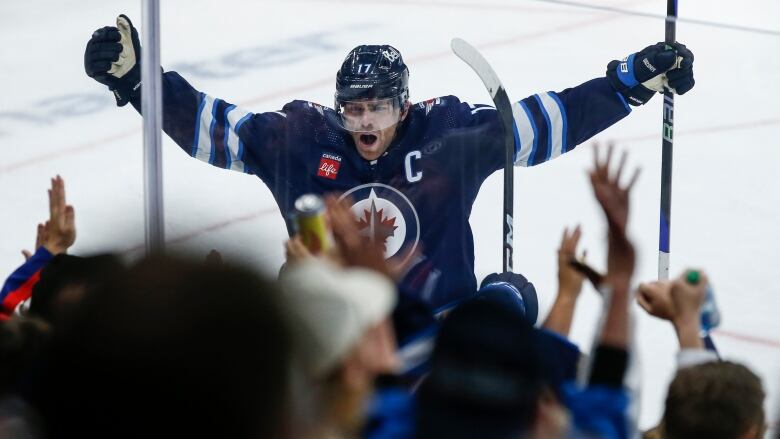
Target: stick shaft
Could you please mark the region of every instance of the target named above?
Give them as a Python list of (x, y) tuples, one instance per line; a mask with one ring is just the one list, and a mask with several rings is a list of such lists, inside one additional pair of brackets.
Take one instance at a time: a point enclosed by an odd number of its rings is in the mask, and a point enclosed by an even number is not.
[(451, 43), (454, 53), (470, 66), (482, 80), (493, 100), (504, 132), (505, 159), (504, 166), (504, 193), (502, 219), (502, 250), (503, 272), (513, 272), (513, 256), (514, 250), (513, 227), (513, 199), (514, 177), (514, 158), (515, 150), (514, 129), (511, 103), (506, 92), (497, 75), (485, 58), (471, 45), (459, 38), (454, 38)]
[[(513, 272), (513, 260), (514, 246), (513, 231), (514, 167), (514, 153), (515, 149), (513, 133), (513, 120), (511, 110), (504, 107), (499, 112), (505, 132), (504, 137), (505, 148), (503, 213), (502, 217), (503, 223), (503, 238), (504, 236), (502, 259), (503, 257), (503, 272)], [(503, 87), (500, 92), (505, 95), (500, 99), (506, 102), (510, 102)]]
[[(674, 93), (667, 89), (664, 94), (662, 121), (662, 156), (660, 222), (658, 280), (665, 280), (669, 278), (670, 255), (671, 210), (673, 155), (673, 135), (674, 125), (673, 121), (674, 109)], [(665, 23), (665, 42), (668, 44), (675, 43), (676, 37), (677, 0), (667, 0), (667, 17)]]

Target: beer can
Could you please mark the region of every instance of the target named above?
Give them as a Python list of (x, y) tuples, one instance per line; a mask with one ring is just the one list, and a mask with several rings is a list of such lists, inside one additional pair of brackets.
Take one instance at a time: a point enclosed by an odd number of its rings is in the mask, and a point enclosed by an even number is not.
[(295, 232), (299, 235), (303, 243), (312, 254), (319, 254), (327, 251), (331, 248), (333, 240), (325, 216), (325, 205), (323, 200), (320, 196), (313, 194), (305, 194), (297, 199), (294, 204), (294, 213), (293, 220)]

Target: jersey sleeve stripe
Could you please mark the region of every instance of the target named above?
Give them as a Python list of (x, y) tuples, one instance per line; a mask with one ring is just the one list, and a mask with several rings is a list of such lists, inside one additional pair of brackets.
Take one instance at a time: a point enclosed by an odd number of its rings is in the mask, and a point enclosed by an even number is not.
[(215, 130), (217, 126), (217, 113), (218, 105), (220, 101), (219, 99), (215, 99), (212, 104), (211, 109), (211, 120), (209, 128), (209, 136), (210, 146), (208, 156), (208, 163), (214, 165), (215, 165), (216, 153), (216, 145)]
[(547, 160), (555, 158), (561, 155), (563, 151), (563, 146), (565, 133), (564, 124), (564, 116), (557, 102), (549, 94), (545, 93), (536, 95), (541, 108), (545, 116), (549, 131), (548, 138), (548, 151)]
[(231, 169), (233, 159), (234, 155), (231, 149), (230, 144), (231, 124), (230, 120), (228, 116), (231, 111), (236, 107), (232, 104), (225, 107), (223, 116), (224, 124), (225, 124), (223, 141), (225, 161), (225, 169)]
[[(238, 136), (243, 125), (252, 115), (252, 113), (246, 113), (235, 125), (235, 132)], [(242, 139), (241, 139), (239, 134), (238, 139), (238, 150), (237, 157), (240, 162), (245, 163), (244, 158), (244, 143)], [(249, 173), (245, 165), (243, 171)]]
[(529, 110), (525, 103), (521, 101), (513, 105), (513, 116), (519, 139), (520, 150), (515, 159), (515, 165), (528, 166), (530, 157), (532, 157), (536, 149), (537, 135), (537, 129)]
[(243, 158), (243, 143), (238, 135), (238, 132), (241, 126), (252, 114), (233, 106), (226, 114), (225, 118), (229, 126), (236, 127), (233, 129), (228, 129), (226, 145), (231, 159), (227, 168), (235, 171), (246, 172), (246, 167)]
[(525, 102), (521, 101), (517, 103), (523, 112), (519, 114), (515, 113), (515, 122), (521, 121), (518, 125), (520, 132), (520, 140), (525, 149), (518, 158), (523, 166), (534, 166), (534, 157), (539, 146), (539, 131), (534, 120), (531, 110)]
[(215, 103), (213, 98), (204, 94), (202, 106), (198, 119), (199, 123), (198, 130), (199, 134), (197, 136), (198, 142), (194, 150), (193, 157), (205, 162), (210, 163), (210, 158), (212, 146), (211, 131), (214, 119), (213, 114), (213, 110)]
[(562, 118), (561, 152), (562, 153), (568, 152), (568, 122), (567, 117), (566, 110), (560, 99), (555, 92), (548, 92), (547, 95), (552, 98), (557, 106), (559, 111)]
[(194, 133), (194, 137), (192, 146), (190, 154), (192, 157), (196, 157), (198, 151), (200, 134), (201, 119), (202, 113), (206, 103), (206, 95), (202, 93), (199, 93), (199, 103), (196, 117), (195, 122)]
[(232, 159), (229, 154), (229, 149), (227, 145), (227, 134), (230, 130), (230, 123), (226, 118), (229, 108), (235, 106), (219, 99), (215, 103), (214, 115), (215, 123), (213, 133), (213, 142), (214, 146), (211, 160), (213, 165), (225, 169), (229, 169), (229, 164)]
[(253, 113), (245, 112), (239, 109), (240, 113), (234, 117), (236, 117), (240, 119), (235, 124), (235, 132), (238, 133), (243, 125), (249, 118), (252, 114)]
[(549, 160), (551, 157), (553, 145), (552, 142), (553, 135), (552, 124), (548, 113), (541, 98), (541, 95), (537, 94), (534, 97), (544, 119), (545, 124), (547, 129), (546, 132), (546, 148), (543, 162)]
[(244, 145), (238, 133), (242, 125), (251, 118), (252, 114), (219, 99), (203, 94), (198, 114), (198, 122), (192, 152), (193, 157), (217, 167), (247, 173), (248, 169), (244, 161)]

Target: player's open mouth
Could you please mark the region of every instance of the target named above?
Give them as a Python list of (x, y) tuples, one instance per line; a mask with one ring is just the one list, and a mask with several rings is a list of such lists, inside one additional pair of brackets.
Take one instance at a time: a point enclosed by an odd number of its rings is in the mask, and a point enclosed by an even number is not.
[(372, 134), (361, 134), (360, 137), (360, 141), (363, 145), (368, 146), (372, 146), (377, 142), (378, 138), (376, 135)]

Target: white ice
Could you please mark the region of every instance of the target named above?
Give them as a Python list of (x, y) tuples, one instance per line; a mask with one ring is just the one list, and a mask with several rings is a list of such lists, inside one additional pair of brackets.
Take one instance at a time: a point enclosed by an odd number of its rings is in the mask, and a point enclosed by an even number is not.
[[(362, 43), (390, 43), (400, 49), (410, 67), (413, 100), (451, 94), (473, 103), (489, 103), (489, 97), (474, 73), (449, 52), (449, 40), (457, 35), (480, 47), (515, 100), (545, 90), (560, 90), (603, 74), (607, 62), (663, 39), (663, 20), (526, 0), (408, 0), (244, 1), (168, 0), (163, 2), (162, 61), (165, 69), (177, 69), (199, 89), (255, 111), (276, 110), (293, 98), (331, 104), (335, 72), (349, 48)], [(780, 387), (780, 292), (776, 268), (780, 261), (780, 189), (776, 169), (779, 157), (780, 36), (681, 22), (676, 36), (695, 52), (696, 88), (676, 100), (673, 210), (672, 215), (672, 275), (692, 266), (708, 270), (724, 320), (714, 339), (724, 357), (746, 363), (761, 376), (768, 391), (768, 418), (777, 419)], [(117, 13), (127, 13), (142, 31), (140, 2), (9, 0), (0, 2), (0, 187), (1, 273), (5, 276), (23, 261), (19, 250), (33, 246), (35, 225), (47, 216), (46, 190), (49, 177), (59, 173), (65, 178), (69, 202), (76, 206), (79, 237), (72, 253), (80, 254), (110, 250), (137, 253), (143, 239), (141, 119), (131, 107), (116, 109), (107, 90), (84, 75), (82, 59), (85, 44), (93, 30), (113, 23)], [(193, 160), (166, 137), (164, 144), (166, 234), (173, 248), (188, 247), (205, 253), (212, 248), (273, 273), (283, 261), (284, 225), (268, 189), (255, 177), (224, 171)], [(517, 269), (537, 284), (542, 316), (549, 309), (556, 286), (555, 252), (563, 227), (582, 223), (591, 261), (603, 265), (605, 231), (584, 173), (592, 161), (590, 147), (584, 145), (554, 162), (516, 172), (515, 227)], [(639, 248), (637, 283), (656, 277), (659, 204), (661, 98), (657, 98), (596, 138), (603, 142), (611, 139), (630, 152), (630, 164), (644, 170), (632, 200), (631, 233)], [(643, 315), (637, 307), (643, 386), (641, 426), (647, 429), (659, 420), (666, 388), (674, 370), (675, 339), (670, 325)], [(775, 0), (727, 1), (681, 1), (680, 17), (780, 31), (780, 4)], [(478, 277), (500, 269), (501, 174), (497, 173), (484, 184), (470, 220), (475, 232)], [(573, 329), (574, 339), (587, 350), (601, 303), (595, 292), (584, 290)], [(599, 1), (598, 4), (663, 15), (665, 1)]]

